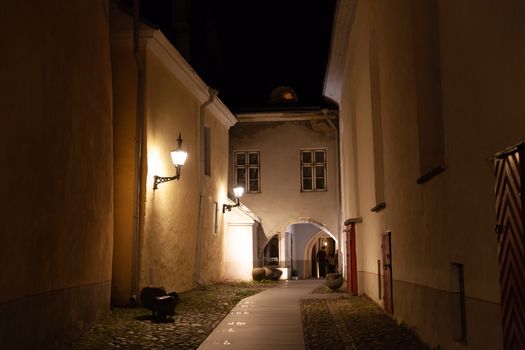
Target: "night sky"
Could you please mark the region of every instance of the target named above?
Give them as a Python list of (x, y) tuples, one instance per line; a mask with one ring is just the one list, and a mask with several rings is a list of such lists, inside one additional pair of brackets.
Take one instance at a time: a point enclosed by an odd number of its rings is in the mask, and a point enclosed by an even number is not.
[[(192, 66), (208, 85), (219, 90), (219, 97), (233, 112), (272, 109), (269, 99), (273, 89), (279, 86), (288, 86), (294, 89), (298, 96), (298, 102), (294, 107), (311, 107), (326, 106), (328, 102), (321, 96), (330, 43), (333, 19), (335, 11), (335, 0), (323, 0), (301, 1), (296, 0), (242, 1), (187, 0), (187, 17), (189, 24), (189, 61)], [(141, 14), (144, 19), (160, 28), (176, 47), (172, 0), (141, 0)]]

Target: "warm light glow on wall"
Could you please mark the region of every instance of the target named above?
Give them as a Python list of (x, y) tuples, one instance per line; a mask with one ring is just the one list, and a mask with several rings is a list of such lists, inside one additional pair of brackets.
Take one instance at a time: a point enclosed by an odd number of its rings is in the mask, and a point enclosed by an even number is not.
[(218, 197), (217, 199), (218, 203), (225, 203), (227, 199), (227, 185), (226, 181), (219, 183), (218, 186)]
[(148, 155), (148, 167), (152, 172), (156, 172), (163, 171), (162, 163), (160, 157), (160, 153), (157, 147), (151, 146), (149, 146), (150, 149)]
[(228, 252), (229, 260), (239, 262), (244, 261), (248, 261), (252, 262), (252, 232), (249, 231), (242, 227), (237, 227), (232, 229), (230, 234), (226, 243), (228, 248)]
[(252, 278), (251, 274), (253, 266), (253, 248), (252, 225), (240, 225), (238, 226), (229, 226), (229, 227), (225, 236), (225, 250), (224, 252), (226, 268), (226, 278), (233, 279), (251, 280)]
[[(148, 164), (148, 182), (153, 182), (153, 174), (166, 173), (168, 170), (166, 167), (166, 164), (172, 166), (171, 165), (171, 162), (163, 162), (160, 155), (161, 153), (158, 148), (154, 145), (148, 145), (149, 150), (147, 158)], [(171, 166), (169, 172), (172, 172)], [(148, 185), (147, 188), (152, 187)]]

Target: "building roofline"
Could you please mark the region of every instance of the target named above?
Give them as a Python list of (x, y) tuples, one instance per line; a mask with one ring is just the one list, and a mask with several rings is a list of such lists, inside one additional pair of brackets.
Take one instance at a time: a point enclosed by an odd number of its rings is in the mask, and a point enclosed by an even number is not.
[[(160, 30), (152, 28), (144, 28), (139, 31), (141, 43), (146, 50), (149, 50), (158, 57), (182, 84), (193, 93), (201, 104), (206, 102), (209, 97), (209, 87), (179, 52), (164, 35)], [(208, 107), (217, 117), (220, 122), (228, 128), (237, 123), (237, 119), (224, 103), (216, 96), (213, 101)], [(112, 32), (112, 41), (121, 41), (130, 45), (132, 44), (133, 32), (130, 30)]]

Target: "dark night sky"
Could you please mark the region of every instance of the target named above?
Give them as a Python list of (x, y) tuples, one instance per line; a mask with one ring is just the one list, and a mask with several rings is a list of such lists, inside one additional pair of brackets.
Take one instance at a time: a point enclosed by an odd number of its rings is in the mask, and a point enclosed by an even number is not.
[[(330, 44), (333, 17), (335, 10), (335, 0), (316, 0), (306, 1), (292, 0), (244, 1), (188, 0), (187, 15), (190, 25), (190, 63), (207, 84), (219, 90), (219, 98), (234, 112), (253, 109), (272, 109), (268, 99), (273, 89), (279, 86), (290, 86), (298, 93), (298, 107), (314, 107), (327, 105), (322, 96), (322, 88)], [(171, 41), (174, 37), (171, 0), (143, 0), (141, 6), (142, 16), (152, 23), (157, 25)]]

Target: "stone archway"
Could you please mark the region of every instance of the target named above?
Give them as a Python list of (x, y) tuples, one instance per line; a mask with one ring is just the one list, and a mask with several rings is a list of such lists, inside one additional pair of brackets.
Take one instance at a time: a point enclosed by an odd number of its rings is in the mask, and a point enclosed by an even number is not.
[(285, 250), (288, 255), (289, 266), (296, 271), (299, 278), (306, 278), (315, 277), (312, 268), (312, 261), (315, 260), (315, 256), (311, 256), (312, 249), (316, 248), (315, 253), (319, 247), (319, 239), (323, 238), (328, 239), (332, 242), (331, 247), (334, 251), (338, 248), (338, 241), (334, 234), (324, 225), (315, 220), (302, 220), (294, 222), (287, 225), (286, 230), (286, 237), (289, 237), (289, 245), (290, 249)]
[(338, 241), (336, 237), (325, 225), (318, 221), (308, 218), (303, 217), (293, 220), (289, 220), (287, 224), (275, 226), (270, 232), (263, 234), (267, 238), (261, 244), (259, 250), (261, 264), (265, 264), (266, 260), (264, 256), (266, 248), (271, 240), (278, 236), (278, 254), (279, 258), (278, 267), (286, 271), (288, 277), (295, 269), (299, 278), (308, 278), (312, 277), (312, 269), (306, 265), (312, 263), (312, 257), (307, 255), (307, 245), (310, 249), (315, 246), (316, 239), (323, 237), (330, 238), (333, 242), (334, 249), (338, 249)]
[(304, 249), (304, 256), (309, 258), (304, 262), (303, 274), (304, 278), (319, 278), (319, 267), (316, 260), (316, 255), (317, 253), (323, 245), (327, 248), (327, 255), (331, 252), (335, 254), (338, 250), (338, 242), (334, 236), (330, 232), (324, 231), (320, 231), (310, 239), (306, 245)]
[(276, 234), (269, 239), (263, 249), (263, 266), (267, 266), (278, 267), (280, 264), (280, 252), (279, 245), (280, 235)]

